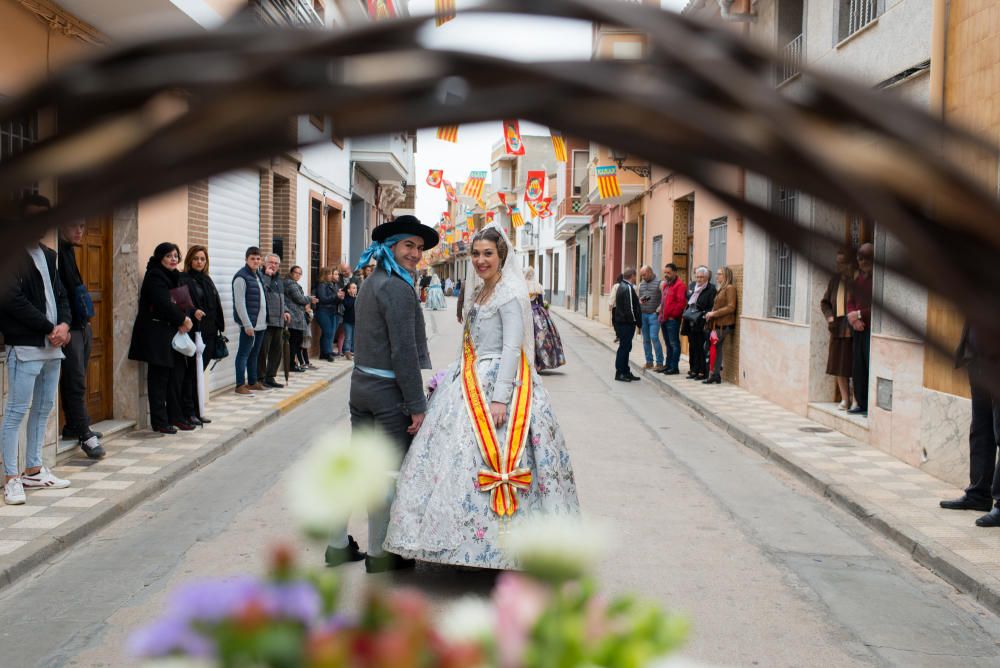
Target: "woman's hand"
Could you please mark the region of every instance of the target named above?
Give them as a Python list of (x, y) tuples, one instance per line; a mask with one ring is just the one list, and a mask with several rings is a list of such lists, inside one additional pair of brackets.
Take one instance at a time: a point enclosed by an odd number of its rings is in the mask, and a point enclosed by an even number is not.
[(507, 420), (507, 409), (506, 404), (498, 402), (492, 402), (490, 405), (490, 410), (491, 416), (497, 428), (503, 427)]
[(185, 317), (184, 321), (180, 327), (178, 327), (178, 331), (182, 333), (187, 333), (192, 329), (193, 325), (192, 321), (189, 317)]
[(206, 315), (204, 311), (197, 309), (194, 313), (194, 317), (196, 320), (201, 321), (205, 315)]
[(714, 311), (710, 311), (705, 315), (706, 319), (710, 319), (714, 317), (715, 313)]

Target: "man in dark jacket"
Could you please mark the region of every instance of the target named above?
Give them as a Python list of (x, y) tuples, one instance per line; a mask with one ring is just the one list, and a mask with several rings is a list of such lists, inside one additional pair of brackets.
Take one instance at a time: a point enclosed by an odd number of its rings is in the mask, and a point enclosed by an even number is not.
[(102, 459), (106, 454), (99, 440), (100, 434), (91, 429), (86, 399), (86, 378), (92, 343), (92, 332), (89, 320), (94, 314), (92, 302), (77, 265), (75, 249), (81, 246), (86, 224), (81, 221), (61, 226), (58, 244), (58, 271), (69, 300), (71, 316), (69, 344), (63, 348), (64, 357), (61, 367), (60, 388), (61, 406), (65, 416), (65, 424), (62, 434), (63, 438), (77, 440), (86, 455), (92, 459)]
[(275, 254), (268, 254), (264, 260), (264, 266), (259, 275), (265, 292), (266, 322), (267, 326), (258, 359), (258, 376), (265, 387), (276, 389), (284, 388), (283, 384), (277, 382), (276, 376), (282, 357), (284, 328), (290, 320), (290, 314), (285, 306), (285, 292), (284, 281), (280, 274), (280, 257)]
[(254, 396), (254, 391), (267, 389), (258, 379), (258, 364), (260, 348), (263, 343), (267, 326), (266, 319), (265, 293), (258, 269), (262, 261), (260, 248), (254, 246), (246, 249), (246, 265), (235, 274), (232, 281), (233, 299), (233, 317), (240, 329), (238, 348), (235, 358), (236, 394), (244, 396)]
[(613, 295), (614, 300), (612, 312), (612, 321), (619, 343), (616, 359), (616, 371), (615, 380), (623, 382), (640, 381), (639, 377), (632, 374), (629, 365), (629, 357), (632, 347), (633, 338), (641, 322), (641, 305), (634, 286), (636, 272), (635, 268), (627, 268), (623, 274), (622, 279), (615, 287)]
[[(17, 505), (26, 503), (25, 489), (64, 488), (70, 485), (69, 481), (58, 478), (42, 463), (42, 450), (46, 424), (54, 405), (58, 386), (62, 349), (70, 340), (70, 311), (64, 288), (57, 271), (56, 253), (39, 242), (44, 234), (40, 233), (36, 242), (27, 246), (17, 259), (14, 277), (5, 290), (0, 305), (0, 325), (8, 351), (7, 359), (8, 391), (2, 430), (4, 474), (4, 499), (7, 504)], [(28, 195), (21, 203), (21, 219), (28, 220), (50, 208), (48, 200), (40, 195)], [(26, 414), (28, 419), (25, 468), (22, 475), (18, 468), (19, 430)]]

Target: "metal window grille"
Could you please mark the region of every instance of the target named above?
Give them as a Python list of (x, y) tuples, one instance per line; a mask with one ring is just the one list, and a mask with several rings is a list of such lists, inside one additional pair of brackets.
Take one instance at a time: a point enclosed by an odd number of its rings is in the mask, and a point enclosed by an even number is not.
[(780, 65), (778, 65), (777, 84), (779, 85), (788, 81), (801, 72), (801, 68), (803, 56), (803, 47), (804, 39), (801, 33), (782, 48), (782, 59)]
[[(791, 319), (794, 276), (794, 257), (788, 244), (778, 239), (772, 239), (771, 244), (771, 264), (769, 280), (770, 305), (770, 317), (784, 319)], [(781, 187), (775, 187), (772, 201), (775, 212), (783, 216), (793, 219), (797, 217), (798, 195), (797, 191)]]
[(840, 30), (839, 39), (843, 40), (857, 32), (878, 18), (881, 13), (882, 0), (842, 0), (840, 7)]
[(323, 27), (323, 21), (317, 13), (314, 4), (311, 0), (251, 0), (251, 4), (259, 21), (266, 24), (290, 26)]
[[(38, 141), (38, 123), (37, 114), (32, 114), (28, 116), (0, 123), (0, 163), (10, 159)], [(38, 193), (38, 184), (34, 183), (13, 195), (16, 197), (25, 193)]]

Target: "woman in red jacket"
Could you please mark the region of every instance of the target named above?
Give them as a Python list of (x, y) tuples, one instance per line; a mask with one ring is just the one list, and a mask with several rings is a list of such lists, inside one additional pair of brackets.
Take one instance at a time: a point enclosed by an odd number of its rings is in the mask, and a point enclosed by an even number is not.
[(662, 300), (659, 312), (659, 320), (665, 343), (666, 341), (665, 368), (660, 373), (667, 375), (675, 375), (679, 373), (680, 341), (679, 335), (682, 315), (686, 302), (686, 285), (678, 278), (676, 264), (669, 263), (664, 266), (664, 280), (661, 286)]

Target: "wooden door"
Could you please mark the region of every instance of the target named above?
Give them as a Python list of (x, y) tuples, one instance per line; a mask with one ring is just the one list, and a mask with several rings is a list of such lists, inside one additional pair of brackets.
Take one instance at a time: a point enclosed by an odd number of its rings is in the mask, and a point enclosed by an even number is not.
[(328, 207), (326, 223), (326, 238), (327, 242), (326, 253), (326, 266), (338, 268), (342, 261), (342, 233), (341, 228), (342, 210), (332, 207)]
[(110, 215), (88, 219), (82, 245), (76, 251), (78, 265), (84, 282), (93, 300), (95, 314), (91, 322), (93, 340), (90, 359), (87, 371), (87, 407), (92, 423), (111, 418), (113, 413), (112, 330), (113, 307), (112, 288), (112, 221)]

